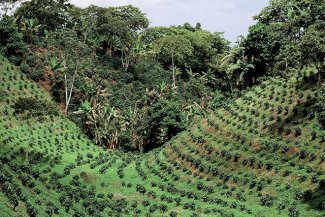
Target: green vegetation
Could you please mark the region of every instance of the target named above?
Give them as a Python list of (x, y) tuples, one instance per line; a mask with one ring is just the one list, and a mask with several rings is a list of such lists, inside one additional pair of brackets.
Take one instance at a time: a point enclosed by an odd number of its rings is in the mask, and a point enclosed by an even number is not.
[[(11, 216), (15, 213), (32, 216), (57, 215), (61, 216), (126, 215), (175, 215), (182, 216), (195, 215), (210, 216), (223, 215), (248, 216), (252, 215), (267, 216), (276, 216), (281, 215), (298, 216), (322, 216), (324, 196), (324, 146), (325, 132), (321, 130), (316, 116), (311, 113), (317, 94), (311, 78), (316, 74), (303, 74), (301, 79), (292, 77), (290, 82), (278, 78), (262, 83), (231, 104), (226, 105), (202, 119), (198, 119), (191, 128), (178, 136), (169, 144), (146, 154), (124, 153), (120, 151), (106, 151), (92, 144), (80, 131), (76, 126), (61, 115), (47, 114), (41, 119), (32, 116), (27, 119), (14, 111), (22, 96), (38, 98), (41, 103), (51, 97), (2, 58), (1, 88), (2, 92), (1, 105), (2, 116), (1, 121), (1, 170), (2, 212)], [(158, 126), (168, 125), (169, 121), (162, 121)]]
[(20, 98), (15, 102), (13, 107), (15, 114), (19, 114), (28, 113), (26, 114), (28, 117), (33, 116), (54, 115), (58, 115), (58, 111), (55, 105), (51, 102), (38, 100), (34, 98), (29, 98), (23, 97), (25, 98)]
[(33, 0), (22, 3), (11, 15), (9, 11), (17, 1), (0, 1), (4, 13), (0, 20), (0, 216), (77, 216), (256, 216), (323, 217), (325, 212), (325, 190), (324, 69), (324, 6), (321, 1), (274, 0), (256, 17), (257, 23), (250, 27), (247, 38), (240, 37), (232, 49), (220, 33), (211, 33), (202, 29), (200, 24), (166, 27), (148, 27), (149, 21), (139, 9), (132, 6), (102, 8), (95, 6), (81, 9), (63, 0)]
[[(214, 66), (222, 54), (229, 50), (228, 42), (218, 33), (211, 33), (201, 29), (199, 23), (194, 29), (188, 24), (177, 27), (160, 27), (148, 28), (149, 21), (139, 9), (132, 6), (115, 7), (105, 8), (93, 6), (83, 9), (71, 5), (65, 1), (53, 1), (44, 0), (23, 2), (14, 12), (11, 16), (3, 15), (0, 24), (0, 33), (5, 38), (1, 42), (2, 53), (18, 66), (23, 73), (49, 91), (57, 103), (64, 107), (64, 113), (80, 127), (98, 145), (136, 151), (148, 151), (162, 144), (181, 130), (185, 129), (189, 120), (172, 120), (174, 115), (163, 110), (161, 103), (163, 102), (171, 108), (177, 106), (176, 110), (182, 110), (180, 116), (192, 117), (198, 111), (213, 106), (212, 100), (217, 86), (218, 69)], [(158, 133), (162, 128), (150, 124), (159, 114), (172, 116), (159, 118), (177, 122), (178, 127), (169, 125), (167, 130), (176, 132), (170, 133)], [(85, 112), (103, 113), (103, 115), (88, 115), (84, 117)], [(129, 130), (131, 125), (144, 127), (136, 127)], [(86, 104), (89, 108), (84, 111)]]

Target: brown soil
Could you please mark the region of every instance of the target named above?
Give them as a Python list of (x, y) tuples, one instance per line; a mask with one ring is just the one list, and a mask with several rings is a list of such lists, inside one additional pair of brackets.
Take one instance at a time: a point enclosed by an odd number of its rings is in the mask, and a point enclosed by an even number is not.
[(292, 147), (288, 150), (287, 154), (291, 155), (292, 154), (299, 152), (299, 149), (296, 147)]
[(95, 175), (91, 174), (86, 174), (86, 175), (82, 177), (85, 182), (89, 183), (93, 182), (97, 179)]

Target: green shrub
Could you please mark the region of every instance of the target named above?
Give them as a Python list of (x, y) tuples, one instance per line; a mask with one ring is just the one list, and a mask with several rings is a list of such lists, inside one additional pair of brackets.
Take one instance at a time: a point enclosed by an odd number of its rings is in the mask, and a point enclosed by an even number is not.
[(23, 35), (19, 30), (14, 17), (5, 15), (0, 21), (0, 36), (1, 34), (0, 43), (0, 53), (4, 54), (5, 55), (9, 58), (9, 60), (16, 64), (20, 62), (21, 58), (25, 52), (27, 47), (26, 44), (23, 39)]
[(26, 63), (22, 63), (19, 67), (20, 70), (24, 73), (28, 75), (30, 74), (32, 70), (30, 66)]
[(58, 115), (58, 110), (54, 103), (48, 101), (35, 99), (35, 98), (28, 97), (26, 98), (20, 98), (14, 103), (13, 108), (15, 112), (15, 114), (25, 114), (30, 117), (35, 117), (47, 115)]
[(185, 114), (181, 110), (181, 105), (177, 102), (173, 102), (165, 100), (160, 100), (148, 109), (148, 120), (147, 122), (149, 127), (147, 137), (150, 142), (146, 148), (148, 150), (158, 147), (162, 145), (169, 140), (174, 136), (185, 129), (186, 129), (187, 123), (185, 118)]
[(38, 81), (43, 78), (44, 72), (43, 74), (43, 69), (40, 67), (35, 67), (34, 70), (33, 69), (29, 75), (31, 79), (37, 82)]

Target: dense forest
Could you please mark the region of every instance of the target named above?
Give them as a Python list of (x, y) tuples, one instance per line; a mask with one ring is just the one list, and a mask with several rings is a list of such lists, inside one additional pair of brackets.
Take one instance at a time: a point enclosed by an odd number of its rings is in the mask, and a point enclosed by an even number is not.
[(325, 13), (325, 2), (321, 0), (270, 0), (269, 5), (254, 17), (255, 24), (249, 27), (248, 36), (238, 36), (237, 43), (231, 44), (221, 32), (210, 32), (203, 29), (200, 23), (166, 27), (152, 27), (145, 13), (131, 5), (116, 7), (101, 7), (93, 5), (82, 9), (64, 0), (0, 0), (0, 6), (0, 167), (0, 216), (258, 216), (323, 217), (325, 208)]

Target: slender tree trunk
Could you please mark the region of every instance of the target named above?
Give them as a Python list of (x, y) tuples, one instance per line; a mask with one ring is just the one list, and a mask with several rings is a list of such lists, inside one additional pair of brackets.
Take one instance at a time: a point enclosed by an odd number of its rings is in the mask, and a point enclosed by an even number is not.
[(129, 66), (130, 60), (129, 56), (125, 50), (125, 48), (122, 48), (121, 51), (121, 59), (122, 67), (126, 69), (127, 70)]
[(65, 73), (65, 102), (66, 100), (65, 107), (65, 114), (69, 113), (68, 112), (69, 105), (71, 101), (73, 89), (74, 88), (74, 84), (76, 73), (75, 71), (75, 75), (74, 73), (70, 89), (68, 91), (67, 76)]
[(227, 75), (228, 80), (230, 89), (231, 97), (233, 94), (233, 88), (231, 80), (231, 78)]
[(127, 72), (130, 62), (129, 56), (125, 53), (125, 68)]
[(317, 96), (320, 96), (320, 92), (322, 80), (323, 71), (321, 70), (325, 67), (323, 67), (319, 64), (320, 65), (316, 65), (316, 67), (318, 71), (317, 87)]
[(67, 110), (68, 106), (67, 104), (68, 94), (67, 79), (67, 76), (65, 72), (64, 76), (65, 82), (65, 114), (67, 114)]
[(320, 70), (318, 74), (317, 89), (317, 96), (320, 96), (320, 92), (322, 77), (322, 73)]
[(124, 52), (122, 48), (121, 53), (121, 59), (122, 67), (125, 68), (124, 57)]
[(74, 86), (75, 78), (77, 74), (78, 70), (78, 61), (76, 61), (76, 66), (72, 80), (70, 90), (68, 87), (68, 80), (66, 70), (66, 60), (64, 55), (64, 62), (63, 60), (64, 66), (65, 75), (64, 73), (65, 85), (65, 112), (66, 116), (68, 114), (68, 110), (70, 102), (71, 102), (72, 94)]
[(175, 73), (174, 58), (174, 54), (172, 51), (172, 66), (173, 80), (173, 87), (176, 88), (176, 77)]
[[(27, 164), (29, 165), (29, 153), (28, 149), (25, 149), (25, 159)], [(31, 126), (30, 120), (27, 121), (29, 122), (27, 122), (30, 129), (32, 129)], [(29, 143), (31, 143), (33, 139), (32, 140), (32, 136), (30, 136), (29, 141)]]
[(320, 93), (319, 89), (320, 90), (321, 76), (321, 72), (319, 72), (318, 75), (317, 88), (317, 94), (319, 97), (319, 91)]
[(129, 55), (125, 52), (124, 56), (125, 60), (124, 59), (125, 64), (125, 68), (127, 72), (130, 63), (130, 59)]
[(29, 154), (28, 149), (25, 149), (25, 153), (26, 163), (29, 164)]

